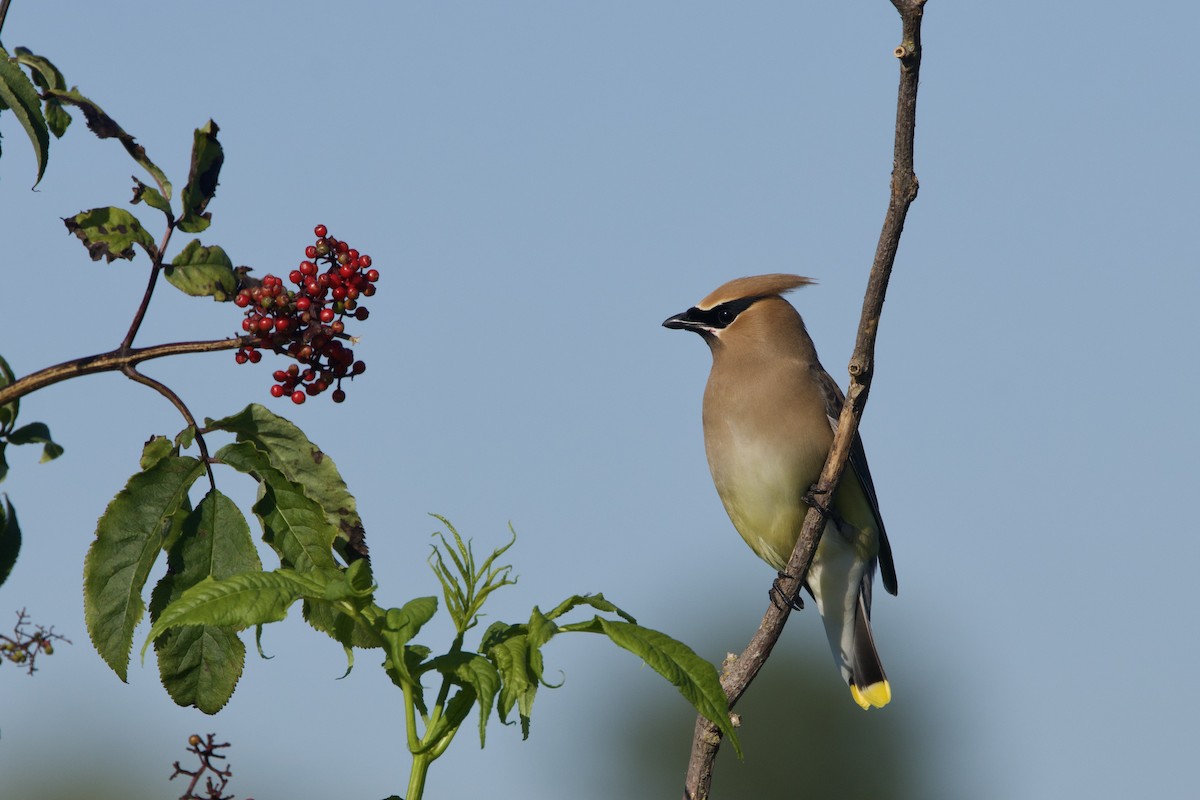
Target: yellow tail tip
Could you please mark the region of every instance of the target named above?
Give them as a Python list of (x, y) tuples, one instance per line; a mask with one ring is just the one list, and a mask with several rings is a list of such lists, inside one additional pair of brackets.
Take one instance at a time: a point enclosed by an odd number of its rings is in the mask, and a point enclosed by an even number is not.
[(885, 680), (860, 688), (851, 683), (850, 690), (853, 698), (858, 705), (866, 711), (873, 707), (884, 707), (891, 701), (891, 692), (889, 683)]

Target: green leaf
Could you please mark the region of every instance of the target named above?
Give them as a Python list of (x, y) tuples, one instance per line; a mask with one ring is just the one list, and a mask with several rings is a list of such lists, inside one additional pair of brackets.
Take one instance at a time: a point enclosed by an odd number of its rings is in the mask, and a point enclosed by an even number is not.
[(481, 747), (485, 745), (486, 724), (501, 684), (500, 673), (485, 657), (469, 652), (448, 653), (432, 660), (431, 665), (455, 684), (472, 688), (480, 707), (480, 727)]
[(212, 215), (204, 210), (215, 195), (219, 174), (224, 158), (222, 147), (217, 139), (218, 127), (214, 121), (210, 121), (195, 131), (189, 178), (181, 196), (183, 209), (178, 228), (189, 233), (198, 233), (209, 227)]
[(598, 610), (616, 614), (628, 622), (636, 624), (636, 620), (630, 615), (606, 599), (602, 593), (588, 595), (575, 595), (565, 600), (545, 615), (547, 619), (555, 619), (575, 608), (581, 606), (588, 606)]
[(40, 462), (52, 461), (64, 452), (63, 448), (52, 440), (48, 426), (43, 423), (35, 422), (23, 426), (8, 434), (8, 442), (15, 445), (21, 445), (33, 443), (43, 443), (43, 455)]
[(728, 713), (728, 699), (721, 686), (717, 670), (711, 663), (703, 659), (686, 645), (661, 632), (626, 622), (612, 621), (597, 617), (595, 621), (601, 631), (619, 646), (635, 654), (678, 689), (685, 699), (700, 713), (716, 725), (728, 737), (739, 757), (742, 757), (742, 747)]
[[(260, 480), (260, 498), (253, 508), (263, 527), (263, 539), (279, 554), (282, 566), (302, 571), (339, 569), (332, 550), (337, 531), (332, 527), (330, 514), (308, 495), (308, 487), (291, 480), (281, 471), (273, 466), (268, 456), (251, 441), (240, 441), (222, 448), (216, 455), (217, 459), (240, 471), (254, 475)], [(362, 647), (377, 647), (382, 644), (368, 622), (348, 615), (335, 604), (310, 599), (305, 602), (304, 618), (312, 626), (332, 636), (341, 643)], [(370, 581), (369, 569), (360, 568), (356, 580)]]
[(66, 89), (65, 80), (57, 67), (46, 58), (35, 54), (27, 48), (19, 46), (14, 50), (16, 62), (28, 66), (31, 70), (31, 74), (36, 85), (42, 89)]
[(85, 561), (84, 576), (85, 619), (90, 637), (97, 651), (122, 680), (126, 680), (133, 633), (144, 612), (142, 590), (162, 545), (163, 537), (175, 513), (186, 501), (189, 487), (204, 472), (203, 463), (192, 457), (169, 456), (131, 477), (126, 486), (112, 500), (98, 522), (95, 540), (90, 547)]
[(4, 584), (13, 569), (19, 553), (21, 544), (21, 534), (15, 510), (6, 495), (4, 501), (4, 506), (0, 508), (0, 587)]
[(132, 259), (135, 254), (133, 244), (141, 245), (152, 257), (157, 249), (153, 238), (130, 212), (116, 207), (101, 207), (82, 212), (63, 220), (69, 232), (77, 236), (88, 250), (90, 256), (94, 262), (106, 257), (108, 264), (117, 259)]
[(290, 606), (303, 597), (320, 597), (325, 588), (320, 576), (302, 575), (293, 570), (281, 569), (271, 572), (246, 572), (220, 580), (209, 577), (184, 591), (180, 597), (165, 608), (153, 624), (142, 649), (143, 656), (150, 643), (172, 628), (193, 625), (206, 625), (237, 630), (283, 620)]
[[(210, 577), (219, 580), (243, 573), (261, 571), (261, 564), (243, 514), (231, 500), (219, 492), (211, 489), (195, 510), (185, 517), (180, 535), (169, 551), (167, 574), (154, 589), (150, 603), (151, 619), (156, 620), (168, 605), (181, 597), (186, 590)], [(216, 626), (203, 625), (170, 629), (157, 639), (155, 645), (161, 679), (172, 699), (181, 706), (192, 705), (209, 714), (216, 713), (228, 702), (241, 675), (245, 653), (244, 645), (234, 631)]]
[(220, 246), (203, 247), (198, 240), (192, 239), (164, 270), (165, 277), (173, 285), (190, 296), (211, 296), (217, 301), (227, 301), (237, 288), (237, 280), (231, 260)]
[[(13, 400), (7, 404), (0, 406), (0, 432), (10, 429), (16, 419), (19, 412), (19, 400)], [(16, 377), (6, 360), (0, 355), (0, 389), (16, 381)], [(2, 473), (0, 473), (0, 480), (2, 480)]]
[(409, 663), (405, 646), (433, 616), (437, 609), (437, 597), (423, 597), (411, 600), (401, 608), (390, 608), (375, 620), (375, 629), (384, 643), (384, 649), (387, 657), (384, 663), (385, 670), (397, 685), (420, 686), (412, 677), (412, 669), (415, 665)]
[(162, 170), (153, 163), (147, 156), (144, 148), (136, 143), (135, 138), (126, 132), (94, 102), (80, 94), (75, 87), (68, 91), (53, 89), (47, 90), (46, 95), (60, 102), (76, 106), (83, 112), (88, 128), (100, 139), (117, 138), (130, 156), (154, 178), (162, 195), (169, 201), (172, 196), (172, 187)]
[(266, 457), (272, 465), (289, 479), (302, 485), (306, 494), (318, 503), (337, 532), (339, 553), (346, 563), (368, 556), (364, 530), (356, 508), (356, 500), (349, 491), (332, 458), (311, 442), (297, 426), (259, 404), (250, 404), (242, 412), (220, 420), (207, 422), (208, 428), (222, 430), (236, 434), (237, 440), (252, 442)]
[(140, 460), (140, 467), (144, 470), (150, 467), (173, 452), (174, 447), (170, 439), (164, 436), (153, 436), (144, 444), (142, 454)]
[(332, 554), (332, 543), (335, 532), (319, 505), (305, 494), (304, 488), (267, 463), (262, 453), (250, 443), (225, 445), (216, 453), (217, 459), (243, 472), (254, 472), (261, 482), (262, 494), (252, 509), (263, 526), (264, 539), (279, 556), (283, 567), (302, 572), (331, 570), (337, 567)]
[(41, 102), (37, 91), (30, 79), (9, 57), (8, 53), (0, 46), (0, 101), (12, 110), (28, 135), (33, 146), (37, 162), (37, 177), (34, 186), (38, 184), (43, 176), (48, 158), (49, 138), (49, 130), (41, 109)]
[[(40, 89), (66, 89), (65, 81), (60, 71), (46, 58), (34, 54), (26, 48), (18, 47), (14, 51), (18, 62), (29, 67), (34, 82)], [(70, 116), (56, 99), (47, 98), (45, 102), (45, 116), (51, 133), (57, 138), (61, 138), (72, 120)]]
[(157, 189), (146, 184), (135, 177), (131, 176), (135, 184), (131, 204), (136, 204), (144, 202), (150, 207), (160, 211), (166, 216), (169, 224), (174, 221), (174, 215), (169, 202)]

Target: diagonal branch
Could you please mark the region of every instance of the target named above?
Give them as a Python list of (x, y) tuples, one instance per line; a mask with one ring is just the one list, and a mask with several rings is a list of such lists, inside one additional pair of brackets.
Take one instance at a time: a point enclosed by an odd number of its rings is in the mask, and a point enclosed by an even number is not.
[[(889, 202), (868, 282), (855, 348), (849, 363), (850, 384), (831, 449), (814, 492), (819, 496), (832, 497), (846, 464), (868, 394), (874, 369), (874, 348), (887, 287), (909, 207), (917, 195), (918, 185), (913, 168), (917, 94), (921, 56), (920, 30), (925, 0), (891, 0), (902, 19), (902, 41), (895, 51), (900, 67), (893, 169)], [(790, 611), (786, 603), (771, 604), (746, 649), (723, 670), (721, 681), (732, 709), (771, 653)], [(711, 787), (713, 765), (722, 738), (717, 727), (700, 715), (697, 721), (685, 782), (684, 800), (707, 800)], [(778, 585), (786, 598), (799, 594), (824, 526), (824, 518), (818, 509), (810, 508), (785, 572)]]

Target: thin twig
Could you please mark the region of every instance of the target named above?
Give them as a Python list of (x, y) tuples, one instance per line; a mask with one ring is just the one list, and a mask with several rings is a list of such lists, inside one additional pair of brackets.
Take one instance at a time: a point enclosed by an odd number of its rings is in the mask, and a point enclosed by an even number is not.
[(162, 261), (175, 226), (169, 220), (161, 241), (156, 250), (149, 253), (153, 260), (147, 285), (142, 299), (129, 328), (117, 351), (124, 353), (129, 352), (133, 341), (143, 321), (155, 289), (157, 280), (163, 265)]
[[(846, 463), (868, 394), (873, 373), (875, 341), (887, 287), (908, 209), (916, 196), (918, 187), (913, 168), (916, 102), (921, 56), (920, 28), (925, 0), (891, 0), (902, 18), (902, 43), (894, 51), (900, 63), (893, 169), (889, 203), (868, 282), (855, 348), (849, 364), (851, 381), (830, 452), (815, 489), (817, 496), (832, 497)], [(732, 709), (768, 658), (790, 612), (788, 603), (771, 604), (745, 651), (722, 670), (722, 684)], [(700, 715), (697, 721), (685, 782), (684, 800), (707, 800), (711, 788), (713, 765), (722, 738), (717, 727)], [(800, 591), (825, 524), (820, 511), (813, 506), (808, 511), (792, 555), (778, 585), (786, 597), (794, 597)]]

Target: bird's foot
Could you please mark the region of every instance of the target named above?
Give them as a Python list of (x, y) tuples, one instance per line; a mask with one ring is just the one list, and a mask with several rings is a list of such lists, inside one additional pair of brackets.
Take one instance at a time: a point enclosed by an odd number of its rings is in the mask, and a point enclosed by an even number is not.
[(818, 511), (822, 517), (829, 518), (831, 511), (823, 497), (819, 498), (818, 496), (828, 495), (828, 491), (820, 488), (815, 484), (812, 484), (801, 498), (804, 503)]
[(780, 582), (784, 579), (793, 577), (783, 572), (779, 572), (778, 576), (772, 585), (769, 595), (771, 601), (780, 611), (786, 607), (794, 611), (803, 610), (804, 604), (798, 589), (796, 594), (789, 598), (781, 587)]

